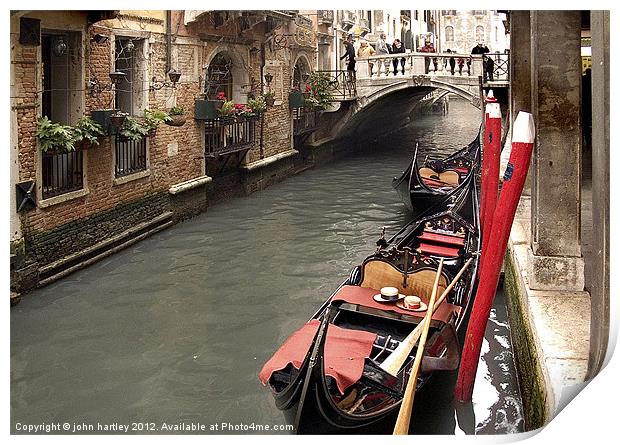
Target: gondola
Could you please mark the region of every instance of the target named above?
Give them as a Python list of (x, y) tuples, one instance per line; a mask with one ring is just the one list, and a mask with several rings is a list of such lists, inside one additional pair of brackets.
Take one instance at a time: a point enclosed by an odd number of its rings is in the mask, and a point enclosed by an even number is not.
[(392, 182), (392, 187), (397, 190), (404, 204), (413, 214), (414, 218), (420, 215), (424, 210), (434, 206), (452, 195), (458, 194), (459, 190), (466, 187), (467, 180), (477, 172), (480, 164), (480, 133), (476, 138), (468, 145), (455, 153), (443, 159), (429, 160), (428, 158), (422, 163), (422, 167), (418, 168), (419, 143), (416, 145), (411, 163), (399, 177), (395, 177)]
[(475, 287), (480, 243), (477, 183), (470, 175), (463, 186), (449, 199), (428, 210), (418, 219), (409, 223), (387, 241), (382, 237), (377, 243), (378, 249), (352, 270), (349, 276), (327, 300), (304, 326), (292, 334), (265, 365), (259, 374), (260, 381), (271, 390), (277, 407), (284, 411), (286, 420), (295, 426), (296, 433), (359, 432), (380, 424), (394, 424), (416, 351), (411, 350), (402, 366), (392, 374), (383, 369), (387, 359), (422, 321), (426, 311), (415, 312), (402, 307), (402, 301), (386, 303), (375, 300), (383, 286), (394, 286), (404, 295), (418, 295), (424, 303), (428, 303), (439, 261), (443, 258), (443, 267), (438, 290), (445, 289), (467, 262), (469, 266), (434, 312), (417, 385), (418, 391), (434, 372), (457, 369), (460, 356), (460, 348), (457, 335), (471, 305)]

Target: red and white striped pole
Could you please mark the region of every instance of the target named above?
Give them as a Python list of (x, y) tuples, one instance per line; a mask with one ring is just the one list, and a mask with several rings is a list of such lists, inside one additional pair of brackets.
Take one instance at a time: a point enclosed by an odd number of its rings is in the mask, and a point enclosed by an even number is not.
[(481, 177), (481, 197), (480, 216), (482, 231), (482, 257), (484, 257), (488, 240), (488, 236), (497, 202), (498, 194), (500, 161), (501, 145), (501, 127), (502, 119), (500, 106), (493, 94), (493, 90), (490, 90), (486, 99), (485, 114), (485, 130), (483, 148), (484, 146)]
[(461, 402), (470, 401), (473, 393), (473, 387), (486, 326), (490, 314), (511, 229), (517, 207), (527, 175), (534, 142), (534, 124), (532, 114), (520, 111), (514, 123), (511, 155), (504, 175), (502, 188), (496, 210), (495, 210), (489, 235), (488, 248), (484, 261), (481, 265), (480, 279), (466, 335), (455, 391), (455, 398)]

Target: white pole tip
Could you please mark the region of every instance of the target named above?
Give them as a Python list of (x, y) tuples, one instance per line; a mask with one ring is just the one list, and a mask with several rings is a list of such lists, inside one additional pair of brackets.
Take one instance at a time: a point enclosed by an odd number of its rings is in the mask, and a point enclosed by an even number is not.
[(529, 143), (533, 143), (535, 138), (535, 127), (533, 117), (531, 113), (520, 111), (514, 123), (513, 130), (512, 142)]

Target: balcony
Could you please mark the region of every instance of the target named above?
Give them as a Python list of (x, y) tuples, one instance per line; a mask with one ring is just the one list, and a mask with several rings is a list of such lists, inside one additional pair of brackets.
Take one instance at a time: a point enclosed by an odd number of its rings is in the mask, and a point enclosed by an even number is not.
[(333, 10), (318, 10), (317, 13), (317, 17), (318, 23), (319, 25), (323, 24), (332, 25), (333, 23), (334, 18), (334, 14)]
[(235, 118), (221, 118), (205, 120), (205, 157), (209, 158), (213, 158), (251, 149), (254, 145), (255, 141), (255, 131), (256, 117), (237, 117)]
[(293, 108), (293, 132), (294, 136), (299, 136), (313, 131), (317, 129), (318, 125), (318, 118), (319, 112), (311, 109), (301, 108)]
[(347, 31), (351, 29), (355, 24), (356, 18), (356, 16), (354, 12), (350, 10), (343, 10), (342, 13), (342, 17), (340, 21), (340, 26), (343, 30)]
[(456, 10), (442, 10), (442, 15), (445, 16), (456, 16)]
[(295, 21), (296, 25), (303, 28), (312, 29), (312, 20), (309, 18), (302, 15), (296, 15), (295, 17)]

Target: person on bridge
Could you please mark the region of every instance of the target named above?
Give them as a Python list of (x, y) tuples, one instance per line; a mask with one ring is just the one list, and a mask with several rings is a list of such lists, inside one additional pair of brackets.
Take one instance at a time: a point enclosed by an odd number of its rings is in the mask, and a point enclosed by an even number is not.
[[(490, 52), (489, 48), (485, 45), (483, 41), (479, 41), (476, 46), (472, 49), (471, 54), (476, 54), (483, 55), (483, 67), (484, 81), (493, 81), (494, 62), (491, 57), (485, 56), (484, 55)], [(471, 62), (468, 60), (468, 71), (470, 71), (470, 66)]]
[(349, 36), (344, 42), (345, 48), (345, 54), (339, 58), (340, 60), (347, 59), (347, 63), (348, 81), (352, 83), (355, 79), (355, 62), (356, 64), (355, 55), (355, 49), (352, 42), (352, 37)]
[[(360, 58), (367, 58), (374, 55), (375, 51), (373, 47), (369, 45), (365, 39), (361, 39), (359, 48), (356, 55)], [(368, 61), (368, 65), (369, 75), (372, 76), (373, 61)]]
[[(393, 59), (394, 75), (398, 75), (398, 65), (400, 60), (401, 71), (404, 76), (405, 72), (405, 57), (401, 58), (397, 58)], [(392, 53), (394, 54), (405, 53), (405, 48), (399, 39), (395, 39), (392, 45)]]
[[(456, 62), (455, 58), (451, 56), (449, 59), (449, 63), (451, 71), (451, 75), (454, 75), (455, 73), (455, 68)], [(450, 49), (446, 49), (448, 50), (446, 52), (450, 54), (454, 52)], [(445, 58), (444, 60), (444, 68), (445, 66)]]
[[(436, 50), (433, 44), (430, 40), (426, 40), (424, 46), (420, 48), (418, 48), (418, 52), (430, 53), (434, 53), (437, 51)], [(429, 72), (431, 58), (427, 56), (425, 58), (425, 74), (428, 74)], [(438, 61), (436, 56), (433, 59), (434, 70), (436, 73), (437, 69), (437, 65)]]
[[(465, 63), (463, 58), (462, 57), (458, 57), (456, 61), (459, 68), (459, 75), (462, 75), (462, 71)], [(469, 68), (469, 63), (468, 65), (468, 70)]]
[(386, 34), (381, 32), (380, 37), (377, 41), (377, 45), (376, 52), (377, 55), (386, 55), (390, 53), (390, 48), (386, 41)]

